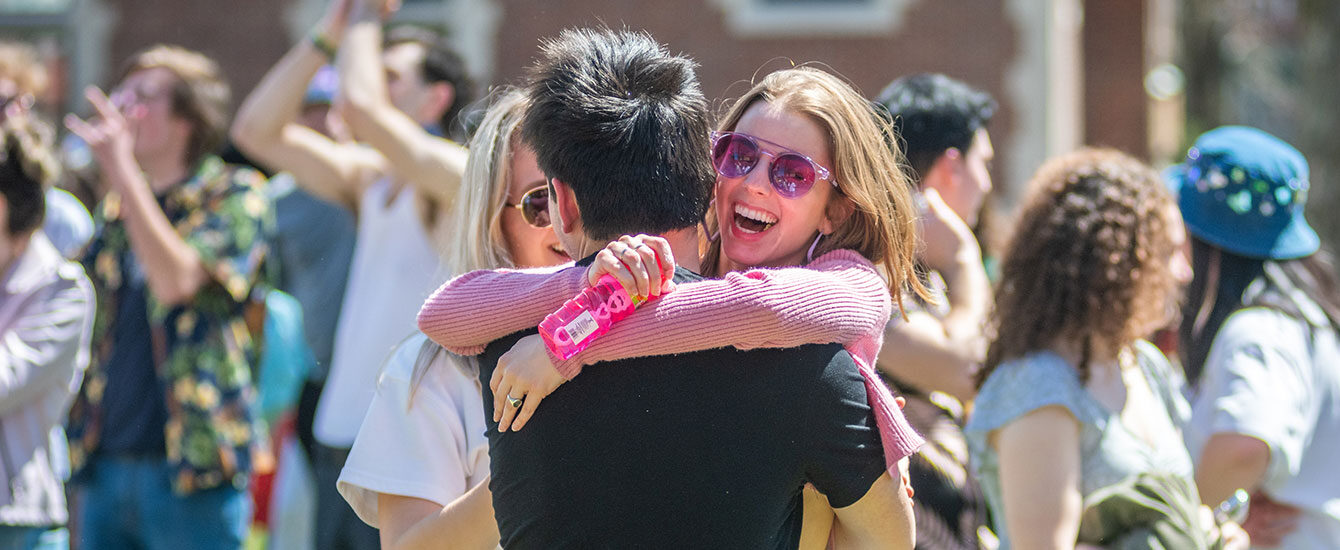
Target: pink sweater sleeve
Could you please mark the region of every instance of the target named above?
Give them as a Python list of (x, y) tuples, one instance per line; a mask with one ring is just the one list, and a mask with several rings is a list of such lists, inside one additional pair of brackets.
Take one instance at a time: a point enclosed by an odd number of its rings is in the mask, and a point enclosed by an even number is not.
[(461, 355), (479, 355), (488, 343), (525, 328), (537, 326), (544, 318), (586, 287), (585, 268), (566, 264), (562, 266), (524, 270), (486, 270), (474, 271), (451, 279), (431, 295), (422, 307), (417, 318), (419, 328), (427, 336), (451, 352)]
[(550, 356), (561, 375), (571, 378), (580, 372), (581, 366), (610, 360), (688, 352), (731, 346), (743, 349), (792, 347), (810, 343), (853, 343), (879, 337), (891, 313), (890, 290), (871, 263), (855, 251), (839, 250), (822, 256), (804, 268), (756, 269), (740, 273), (729, 273), (723, 278), (678, 285), (677, 289), (641, 307), (639, 311), (616, 324), (584, 350), (566, 361)]

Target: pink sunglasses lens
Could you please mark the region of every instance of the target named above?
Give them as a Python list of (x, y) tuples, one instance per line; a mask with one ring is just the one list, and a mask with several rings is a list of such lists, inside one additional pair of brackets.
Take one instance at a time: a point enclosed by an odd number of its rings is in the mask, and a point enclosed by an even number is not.
[(776, 191), (783, 196), (790, 198), (795, 198), (803, 195), (808, 192), (815, 182), (816, 176), (814, 166), (807, 159), (792, 153), (785, 153), (773, 159), (770, 170), (770, 181)]
[(746, 175), (759, 161), (759, 149), (757, 145), (745, 137), (736, 135), (726, 135), (718, 139), (713, 150), (713, 163), (718, 173), (727, 178), (737, 178)]

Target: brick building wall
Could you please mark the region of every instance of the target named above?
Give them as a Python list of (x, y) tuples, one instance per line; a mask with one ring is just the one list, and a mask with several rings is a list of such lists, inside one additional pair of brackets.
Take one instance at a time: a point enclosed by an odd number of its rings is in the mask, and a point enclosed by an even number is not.
[(259, 80), (264, 73), (290, 46), (292, 42), (284, 22), (285, 8), (291, 3), (287, 0), (103, 0), (115, 15), (116, 23), (110, 33), (110, 42), (107, 52), (108, 69), (104, 74), (104, 80), (115, 78), (120, 63), (138, 50), (159, 43), (169, 43), (200, 51), (217, 60), (233, 87), (235, 102), (240, 100)]
[[(646, 30), (673, 50), (687, 53), (699, 62), (704, 93), (720, 101), (744, 93), (752, 76), (798, 63), (819, 62), (847, 78), (867, 96), (874, 96), (895, 76), (924, 71), (943, 72), (991, 92), (1001, 104), (991, 129), (999, 153), (995, 175), (999, 186), (1012, 196), (1042, 158), (1084, 142), (1112, 145), (1143, 156), (1147, 148), (1147, 103), (1141, 83), (1145, 68), (1144, 3), (1091, 0), (828, 0), (835, 10), (854, 5), (882, 6), (895, 16), (849, 30), (794, 20), (742, 31), (732, 17), (763, 20), (776, 7), (824, 4), (823, 0), (407, 0), (404, 12), (447, 29), (461, 42), (463, 52), (496, 83), (514, 82), (534, 56), (539, 39), (567, 27), (600, 24)], [(138, 49), (161, 41), (204, 51), (221, 62), (239, 100), (321, 12), (326, 0), (76, 0), (72, 21), (72, 84), (107, 83), (121, 61)], [(1067, 43), (1065, 16), (1083, 12), (1081, 30)], [(746, 16), (731, 11), (743, 5), (757, 11)], [(467, 16), (485, 11), (491, 13), (476, 20)]]

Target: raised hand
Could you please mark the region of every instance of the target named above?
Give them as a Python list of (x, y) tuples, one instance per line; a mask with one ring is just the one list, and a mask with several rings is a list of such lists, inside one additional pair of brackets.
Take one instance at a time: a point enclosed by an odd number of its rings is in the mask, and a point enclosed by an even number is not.
[(315, 31), (335, 44), (339, 43), (348, 24), (354, 0), (332, 0), (330, 4), (315, 28)]
[(1296, 507), (1273, 500), (1260, 490), (1251, 495), (1247, 518), (1243, 522), (1241, 527), (1249, 535), (1253, 544), (1266, 547), (1280, 546), (1286, 536), (1296, 530), (1302, 511)]
[(146, 107), (139, 104), (129, 104), (125, 114), (96, 86), (91, 86), (85, 89), (85, 96), (95, 109), (97, 116), (86, 121), (72, 114), (68, 114), (63, 121), (68, 129), (86, 142), (99, 163), (104, 166), (120, 161), (133, 161), (134, 137), (138, 121), (145, 115)]
[(959, 254), (969, 247), (977, 249), (980, 256), (980, 250), (970, 227), (956, 214), (935, 189), (927, 188), (922, 193), (925, 205), (920, 213), (919, 236), (925, 248), (919, 251), (920, 258), (928, 267), (940, 271), (952, 270), (959, 258)]
[(393, 14), (399, 10), (402, 4), (402, 0), (354, 0), (360, 3), (358, 7), (360, 12), (368, 16), (375, 14), (384, 21), (389, 19)]

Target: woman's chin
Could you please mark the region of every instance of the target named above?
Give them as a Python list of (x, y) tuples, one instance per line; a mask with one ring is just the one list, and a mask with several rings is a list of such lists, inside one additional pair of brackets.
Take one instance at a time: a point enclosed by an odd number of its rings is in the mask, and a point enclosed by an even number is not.
[(550, 263), (556, 265), (573, 261), (571, 257), (563, 251), (548, 248), (547, 253), (551, 259)]

